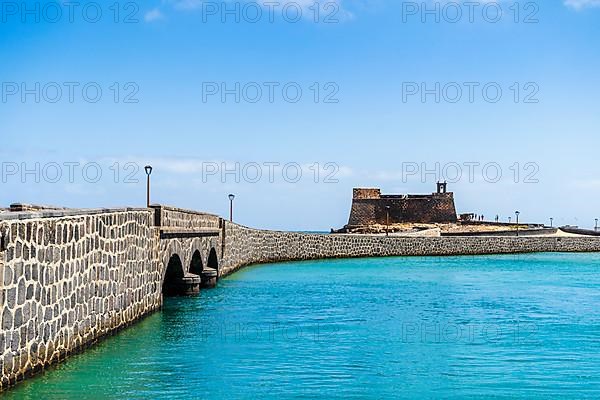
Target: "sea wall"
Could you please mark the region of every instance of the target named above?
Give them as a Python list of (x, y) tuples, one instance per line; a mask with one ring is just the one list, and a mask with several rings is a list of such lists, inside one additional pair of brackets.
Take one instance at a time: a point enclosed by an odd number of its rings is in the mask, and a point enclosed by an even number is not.
[(225, 231), (225, 250), (221, 269), (224, 276), (246, 265), (257, 263), (265, 263), (283, 261), (337, 258), (404, 256), (434, 256), (498, 254), (544, 252), (600, 252), (600, 238), (586, 237), (393, 237), (362, 235), (326, 235), (256, 230), (226, 222)]
[(0, 253), (0, 368), (2, 372), (1, 387), (6, 387), (79, 349), (157, 309), (161, 304), (161, 274), (157, 260), (158, 238), (151, 222), (154, 215), (149, 210), (120, 209), (77, 212), (10, 213), (1, 217), (0, 224), (3, 246)]
[(513, 229), (509, 230), (487, 231), (461, 232), (457, 233), (449, 232), (445, 232), (441, 233), (441, 236), (449, 237), (470, 236), (518, 236), (522, 237), (527, 236), (533, 236), (556, 235), (559, 230), (558, 228), (537, 228), (532, 229), (527, 227), (519, 229), (519, 231)]

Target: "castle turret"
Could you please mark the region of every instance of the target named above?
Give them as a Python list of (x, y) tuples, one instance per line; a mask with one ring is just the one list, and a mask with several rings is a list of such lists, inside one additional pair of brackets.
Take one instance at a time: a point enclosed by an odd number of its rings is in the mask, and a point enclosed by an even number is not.
[(445, 181), (443, 182), (437, 182), (437, 193), (446, 193), (447, 191), (447, 182)]

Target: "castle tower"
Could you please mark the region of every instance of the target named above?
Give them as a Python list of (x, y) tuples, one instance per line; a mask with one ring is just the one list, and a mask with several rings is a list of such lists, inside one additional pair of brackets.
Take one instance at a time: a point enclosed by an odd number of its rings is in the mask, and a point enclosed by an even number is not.
[(447, 193), (447, 182), (445, 181), (443, 182), (437, 182), (437, 192), (438, 194), (443, 193)]

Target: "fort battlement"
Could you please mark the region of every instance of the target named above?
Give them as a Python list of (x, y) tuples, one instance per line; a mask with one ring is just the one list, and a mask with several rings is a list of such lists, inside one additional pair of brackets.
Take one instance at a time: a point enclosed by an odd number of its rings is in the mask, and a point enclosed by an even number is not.
[(352, 205), (347, 228), (366, 226), (380, 224), (411, 223), (448, 223), (457, 221), (457, 216), (453, 193), (448, 191), (446, 182), (437, 184), (437, 192), (425, 195), (416, 195), (412, 194), (402, 195), (382, 195), (379, 188), (354, 188), (353, 193)]

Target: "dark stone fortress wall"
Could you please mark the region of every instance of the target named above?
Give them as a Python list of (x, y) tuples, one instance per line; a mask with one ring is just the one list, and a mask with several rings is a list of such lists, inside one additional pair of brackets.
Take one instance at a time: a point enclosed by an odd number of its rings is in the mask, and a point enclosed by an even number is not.
[(380, 189), (354, 189), (352, 204), (348, 227), (366, 226), (376, 224), (385, 225), (387, 221), (387, 214), (389, 206), (389, 223), (417, 222), (424, 223), (433, 223), (456, 222), (457, 216), (453, 193), (445, 191), (445, 185), (441, 183), (438, 187), (438, 192), (430, 195), (381, 195)]

